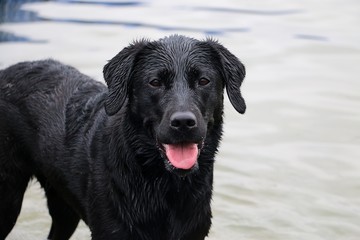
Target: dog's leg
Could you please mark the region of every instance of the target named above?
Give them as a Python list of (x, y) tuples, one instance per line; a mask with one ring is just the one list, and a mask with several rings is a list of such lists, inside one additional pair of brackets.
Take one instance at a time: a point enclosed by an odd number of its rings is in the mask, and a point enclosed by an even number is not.
[[(2, 164), (0, 164), (1, 177), (0, 178), (0, 239), (4, 239), (10, 232), (14, 226), (16, 222), (21, 209), (24, 193), (28, 184), (30, 176), (24, 176), (20, 174), (14, 175), (7, 177), (3, 175), (4, 171)], [(0, 162), (3, 161), (0, 157)]]
[(79, 222), (80, 218), (64, 200), (51, 188), (46, 190), (45, 189), (48, 203), (49, 212), (52, 218), (52, 223), (48, 239), (53, 240), (68, 240), (74, 232)]
[(21, 209), (24, 194), (31, 176), (31, 170), (26, 161), (28, 157), (11, 131), (5, 115), (0, 109), (0, 182), (0, 239), (4, 239), (10, 232), (14, 226)]

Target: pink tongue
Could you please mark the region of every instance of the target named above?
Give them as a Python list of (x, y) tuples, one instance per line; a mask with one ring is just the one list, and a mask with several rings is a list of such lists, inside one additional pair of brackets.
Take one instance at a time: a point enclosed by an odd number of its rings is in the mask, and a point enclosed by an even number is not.
[(197, 144), (164, 144), (166, 155), (169, 160), (174, 167), (181, 169), (189, 169), (194, 166), (197, 160), (198, 154), (198, 149)]

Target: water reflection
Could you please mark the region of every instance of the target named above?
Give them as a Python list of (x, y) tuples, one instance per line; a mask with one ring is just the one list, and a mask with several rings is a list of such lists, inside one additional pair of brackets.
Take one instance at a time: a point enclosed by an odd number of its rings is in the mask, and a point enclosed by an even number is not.
[(265, 11), (248, 9), (230, 8), (218, 7), (207, 7), (201, 6), (203, 7), (194, 7), (189, 9), (196, 10), (206, 11), (215, 12), (236, 13), (244, 14), (261, 15), (271, 15), (275, 16), (282, 15), (286, 15), (293, 14), (302, 13), (303, 11), (299, 9), (281, 10), (269, 10)]
[[(51, 0), (4, 0), (0, 2), (0, 23), (36, 22), (49, 22), (82, 24), (115, 25), (124, 26), (128, 28), (145, 28), (163, 31), (183, 32), (184, 31), (218, 36), (230, 33), (238, 33), (251, 31), (250, 27), (197, 27), (186, 25), (179, 25), (173, 26), (162, 23), (152, 23), (144, 21), (114, 20), (90, 19), (86, 19), (76, 16), (76, 18), (66, 17), (41, 16), (37, 12), (21, 9), (22, 5), (26, 3), (43, 2), (57, 2), (61, 4), (72, 4), (99, 5), (113, 7), (137, 7), (141, 6), (151, 8), (151, 4), (139, 1), (107, 1)], [(172, 8), (184, 10), (188, 13), (193, 12), (198, 13), (202, 12), (211, 13), (217, 12), (222, 13), (273, 16), (278, 16), (298, 14), (305, 12), (301, 9), (296, 9), (260, 10), (236, 8), (197, 6), (188, 7), (176, 5)], [(0, 31), (0, 42), (8, 42), (12, 41), (23, 42), (38, 42), (23, 36), (19, 36), (8, 32)], [(302, 33), (300, 34), (294, 34), (293, 38), (314, 41), (328, 41), (327, 37)]]
[(99, 5), (110, 6), (137, 6), (142, 5), (145, 3), (138, 1), (95, 1), (71, 0), (59, 0), (57, 1), (63, 3), (67, 3), (86, 4)]
[(8, 32), (4, 31), (0, 31), (0, 42), (25, 42), (40, 43), (44, 43), (47, 41), (35, 40), (34, 40), (25, 36), (22, 36), (18, 35)]
[[(144, 22), (101, 20), (96, 20), (68, 18), (44, 17), (39, 16), (36, 12), (21, 9), (21, 6), (25, 3), (41, 2), (41, 0), (28, 0), (16, 1), (6, 0), (1, 2), (0, 7), (1, 14), (0, 23), (17, 22), (52, 21), (50, 22), (85, 24), (115, 25), (120, 25), (132, 28), (149, 28), (164, 31), (178, 31), (201, 32), (207, 35), (221, 35), (228, 32), (246, 32), (250, 30), (244, 27), (230, 28), (202, 28), (182, 26), (171, 26), (159, 24), (152, 24)], [(79, 4), (100, 5), (122, 7), (136, 7), (145, 3), (136, 1), (121, 2), (93, 1), (60, 0), (58, 2), (65, 4)], [(16, 35), (11, 33), (0, 31), (0, 42), (14, 41), (33, 42), (32, 40), (26, 37)], [(192, 11), (203, 11), (208, 9), (202, 8), (193, 8)], [(43, 0), (43, 2), (47, 2), (49, 0)]]
[(42, 2), (46, 2), (46, 0), (1, 0), (0, 3), (0, 25), (1, 23), (10, 22), (12, 23), (17, 22), (30, 22), (39, 20), (37, 13), (30, 11), (20, 9), (22, 5), (26, 3)]
[[(41, 0), (0, 0), (0, 24), (5, 23), (11, 23), (28, 22), (39, 21), (38, 14), (32, 11), (22, 10), (21, 7), (24, 3), (29, 3), (38, 2)], [(19, 36), (9, 32), (0, 31), (0, 42), (34, 42), (30, 38), (23, 36)]]
[(166, 31), (178, 31), (197, 32), (201, 32), (207, 35), (221, 35), (225, 33), (232, 32), (246, 32), (250, 30), (247, 28), (201, 28), (181, 26), (173, 26), (175, 27), (165, 25), (157, 24), (150, 24), (141, 22), (121, 21), (99, 20), (72, 19), (70, 18), (53, 18), (41, 17), (40, 19), (43, 21), (59, 22), (72, 23), (89, 24), (112, 25), (121, 25), (126, 27), (135, 28), (149, 28), (157, 30)]
[(327, 38), (323, 36), (313, 35), (301, 34), (297, 34), (296, 33), (295, 38), (304, 39), (310, 40), (321, 41), (328, 41), (328, 38)]

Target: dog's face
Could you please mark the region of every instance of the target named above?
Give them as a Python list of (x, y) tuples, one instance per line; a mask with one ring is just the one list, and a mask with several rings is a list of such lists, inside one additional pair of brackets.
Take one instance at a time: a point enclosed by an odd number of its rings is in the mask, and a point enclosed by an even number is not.
[(138, 120), (157, 146), (165, 161), (165, 166), (170, 170), (178, 169), (184, 172), (196, 169), (198, 165), (197, 160), (206, 139), (208, 132), (214, 125), (221, 125), (223, 108), (223, 90), (226, 85), (230, 101), (238, 112), (243, 113), (245, 109), (245, 104), (239, 89), (245, 74), (245, 68), (236, 57), (218, 43), (211, 40), (200, 41), (180, 36), (173, 36), (152, 42), (144, 41), (135, 43), (122, 51), (107, 64), (104, 69), (104, 76), (109, 88), (109, 95), (105, 107), (108, 115), (114, 115), (119, 111), (126, 99), (131, 113), (136, 116)]

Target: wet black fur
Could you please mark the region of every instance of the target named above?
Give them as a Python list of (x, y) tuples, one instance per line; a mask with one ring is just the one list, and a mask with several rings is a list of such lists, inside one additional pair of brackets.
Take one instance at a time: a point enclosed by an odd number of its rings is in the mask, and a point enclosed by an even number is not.
[[(20, 210), (24, 193), (30, 179), (35, 176), (45, 190), (50, 214), (53, 220), (48, 239), (69, 239), (77, 225), (82, 218), (90, 228), (93, 239), (120, 239), (187, 240), (204, 239), (208, 234), (211, 223), (211, 203), (214, 159), (222, 133), (223, 91), (225, 86), (231, 102), (239, 113), (245, 112), (245, 104), (239, 89), (245, 74), (245, 69), (238, 59), (222, 46), (211, 39), (201, 41), (181, 36), (172, 36), (156, 41), (138, 41), (125, 48), (104, 67), (104, 76), (108, 87), (82, 74), (73, 68), (52, 60), (20, 63), (0, 71), (0, 239), (4, 239), (14, 226)], [(166, 159), (161, 143), (197, 142), (201, 150), (197, 164), (190, 170), (175, 169)], [(193, 130), (175, 130), (169, 128), (169, 119), (172, 113), (190, 110), (196, 117), (197, 125)]]

